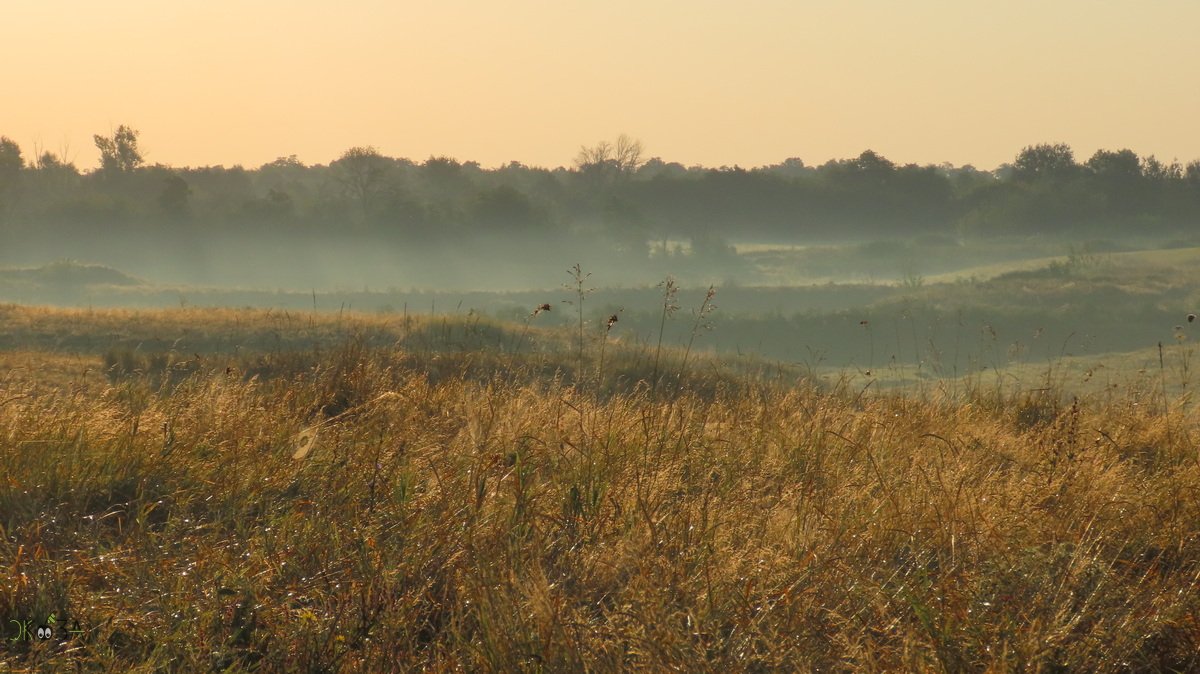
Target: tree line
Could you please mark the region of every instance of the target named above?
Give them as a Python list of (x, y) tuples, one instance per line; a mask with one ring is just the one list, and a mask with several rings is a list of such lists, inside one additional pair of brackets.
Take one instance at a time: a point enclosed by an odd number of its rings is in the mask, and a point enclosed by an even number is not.
[(292, 155), (253, 168), (216, 166), (179, 168), (145, 162), (137, 130), (122, 125), (109, 136), (95, 135), (101, 165), (83, 171), (61, 153), (40, 151), (27, 158), (16, 141), (0, 136), (0, 226), (8, 237), (155, 231), (203, 237), (207, 232), (258, 231), (264, 235), (355, 236), (399, 242), (453, 242), (486, 235), (529, 241), (590, 240), (637, 257), (672, 253), (671, 242), (688, 241), (693, 255), (727, 254), (729, 240), (790, 241), (930, 235), (985, 237), (1037, 233), (1110, 236), (1190, 232), (1200, 225), (1200, 161), (1168, 163), (1127, 150), (1101, 150), (1082, 162), (1066, 144), (1037, 144), (1023, 148), (1012, 162), (990, 171), (969, 166), (897, 164), (868, 149), (856, 157), (811, 166), (796, 158), (757, 168), (688, 166), (645, 155), (641, 142), (626, 136), (582, 148), (571, 166), (548, 169), (514, 162), (490, 169), (448, 157), (430, 157), (422, 162), (386, 156), (371, 146), (350, 148), (329, 164), (306, 165)]

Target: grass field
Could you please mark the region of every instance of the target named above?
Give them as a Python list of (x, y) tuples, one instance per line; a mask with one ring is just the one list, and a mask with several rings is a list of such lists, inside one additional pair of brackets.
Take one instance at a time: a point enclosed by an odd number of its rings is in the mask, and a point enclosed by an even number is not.
[(443, 320), (240, 311), (68, 311), (7, 306), (0, 309), (5, 342), (0, 372), (0, 618), (39, 624), (55, 615), (55, 638), (3, 642), (0, 669), (127, 671), (776, 671), (1187, 671), (1200, 667), (1200, 432), (1191, 406), (1147, 376), (1112, 393), (1072, 399), (1053, 386), (1012, 391), (967, 379), (902, 395), (878, 391), (848, 377), (821, 382), (784, 369), (735, 367), (712, 356), (588, 338), (580, 350), (572, 333), (463, 317)]

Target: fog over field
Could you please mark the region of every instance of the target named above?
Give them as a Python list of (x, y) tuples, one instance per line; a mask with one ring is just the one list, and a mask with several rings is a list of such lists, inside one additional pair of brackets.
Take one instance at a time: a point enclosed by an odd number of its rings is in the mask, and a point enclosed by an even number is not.
[(1200, 139), (1196, 0), (1016, 2), (498, 2), (4, 0), (0, 20), (0, 672), (722, 672), (1097, 672), (1200, 672)]
[[(922, 376), (1025, 365), (1058, 357), (1137, 351), (1177, 336), (1171, 330), (1194, 306), (1194, 248), (1200, 246), (1200, 162), (1164, 161), (1126, 149), (1100, 150), (1081, 160), (1067, 144), (1032, 144), (992, 171), (969, 166), (897, 164), (873, 151), (811, 167), (798, 157), (756, 168), (685, 166), (652, 155), (630, 135), (581, 146), (569, 167), (542, 168), (513, 163), (493, 168), (449, 157), (395, 158), (368, 146), (351, 147), (328, 165), (306, 165), (290, 155), (257, 167), (172, 167), (146, 162), (143, 135), (126, 125), (97, 136), (100, 167), (80, 168), (51, 151), (31, 155), (9, 138), (2, 141), (0, 187), (0, 299), (74, 306), (222, 306), (428, 314), (478, 313), (501, 320), (520, 320), (545, 301), (564, 309), (566, 270), (579, 263), (595, 292), (583, 323), (594, 333), (613, 312), (623, 316), (615, 335), (637, 341), (653, 338), (663, 282), (670, 277), (692, 301), (712, 285), (719, 297), (698, 348), (781, 361), (878, 372), (882, 364), (904, 365)], [(683, 320), (657, 327), (674, 345), (687, 338), (692, 328)], [(573, 316), (554, 311), (539, 323), (570, 325)]]

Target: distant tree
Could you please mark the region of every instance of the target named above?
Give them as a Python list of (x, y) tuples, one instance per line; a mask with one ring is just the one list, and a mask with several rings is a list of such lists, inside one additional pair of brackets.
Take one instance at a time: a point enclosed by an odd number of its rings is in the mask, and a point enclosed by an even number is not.
[(1200, 160), (1195, 160), (1188, 163), (1185, 169), (1185, 178), (1188, 182), (1190, 184), (1196, 187), (1200, 187)]
[[(265, 187), (268, 191), (287, 193), (289, 200), (288, 209), (292, 207), (290, 200), (293, 194), (304, 194), (310, 192), (308, 178), (316, 173), (311, 172), (293, 154), (264, 164), (257, 171), (253, 181), (256, 187), (260, 192)], [(319, 186), (315, 184), (311, 187), (316, 190)]]
[(158, 199), (160, 206), (165, 214), (176, 219), (181, 218), (186, 215), (191, 191), (185, 179), (176, 173), (170, 172), (165, 175), (165, 183)]
[(1075, 163), (1073, 151), (1068, 144), (1060, 143), (1056, 144), (1042, 144), (1024, 147), (1013, 164), (1013, 177), (1019, 180), (1060, 179), (1070, 177), (1076, 174), (1079, 166)]
[(997, 177), (993, 172), (980, 170), (969, 163), (958, 168), (948, 164), (943, 164), (938, 168), (950, 181), (957, 196), (964, 196), (979, 188), (992, 184), (996, 181)]
[(34, 170), (43, 171), (55, 172), (66, 171), (78, 175), (78, 170), (73, 163), (66, 161), (59, 156), (50, 151), (45, 151), (38, 156), (35, 161), (33, 166)]
[(1086, 166), (1097, 175), (1127, 180), (1136, 179), (1142, 175), (1140, 160), (1136, 153), (1128, 149), (1123, 149), (1119, 151), (1102, 150), (1097, 151), (1087, 162)]
[(435, 185), (446, 186), (456, 182), (462, 175), (463, 165), (454, 158), (445, 156), (430, 156), (421, 166), (422, 172), (426, 179)]
[(954, 187), (949, 178), (935, 166), (921, 166), (914, 164), (908, 164), (895, 170), (889, 181), (888, 202), (892, 210), (892, 225), (904, 226), (910, 231), (923, 231), (947, 234), (951, 232), (954, 196)]
[(1095, 187), (1101, 192), (1106, 203), (1109, 216), (1128, 217), (1144, 207), (1144, 181), (1140, 159), (1133, 151), (1126, 149), (1118, 151), (1099, 150), (1086, 162), (1086, 167), (1091, 171)]
[(293, 154), (285, 157), (281, 156), (271, 162), (266, 163), (261, 166), (259, 170), (268, 169), (281, 169), (285, 170), (292, 169), (302, 169), (306, 166), (297, 157), (297, 155)]
[(778, 164), (767, 166), (765, 170), (787, 178), (796, 178), (805, 177), (815, 172), (814, 168), (806, 166), (802, 159), (795, 157), (791, 157)]
[(295, 202), (289, 193), (272, 188), (267, 191), (266, 196), (248, 199), (243, 203), (242, 214), (249, 222), (256, 223), (288, 224), (295, 219)]
[[(982, 186), (973, 194), (965, 195), (963, 219), (974, 232), (990, 234), (1023, 234), (1029, 232), (1079, 233), (1094, 227), (1103, 220), (1112, 221), (1113, 208), (1102, 189), (1097, 189), (1094, 171), (1076, 163), (1072, 149), (1066, 143), (1033, 145), (1023, 148), (1012, 164), (1003, 166), (995, 172), (999, 179), (996, 184)], [(1095, 161), (1100, 166), (1120, 165), (1123, 159), (1103, 156)]]
[(391, 190), (382, 198), (379, 213), (380, 220), (388, 226), (383, 231), (388, 232), (407, 242), (418, 241), (432, 241), (445, 238), (454, 230), (431, 218), (426, 206), (403, 190)]
[(34, 160), (30, 177), (37, 194), (36, 198), (44, 201), (43, 205), (47, 205), (51, 201), (59, 199), (78, 184), (80, 176), (78, 169), (73, 163), (64, 160), (50, 151), (44, 151)]
[(687, 175), (687, 169), (683, 165), (676, 162), (666, 162), (659, 157), (653, 157), (641, 164), (636, 173), (638, 179), (668, 178), (679, 178)]
[(434, 219), (453, 220), (459, 217), (464, 209), (469, 211), (474, 194), (472, 176), (477, 170), (468, 163), (461, 163), (452, 157), (444, 156), (431, 156), (415, 171), (420, 181), (419, 189), (412, 196), (418, 196), (427, 202), (430, 207), (429, 213)]
[(478, 194), (471, 214), (477, 223), (485, 226), (490, 231), (507, 234), (533, 232), (544, 229), (547, 223), (545, 215), (533, 205), (528, 197), (510, 186), (503, 185)]
[(16, 142), (7, 137), (0, 136), (0, 209), (4, 208), (9, 201), (7, 193), (13, 190), (20, 177), (24, 164), (19, 146)]
[(582, 146), (575, 160), (575, 166), (580, 173), (589, 176), (610, 179), (631, 175), (642, 165), (643, 146), (640, 140), (634, 139), (625, 134), (620, 134), (614, 143), (602, 141), (591, 147)]
[(1142, 175), (1146, 178), (1153, 181), (1160, 181), (1177, 180), (1182, 178), (1184, 174), (1183, 168), (1177, 161), (1169, 164), (1165, 164), (1152, 155), (1142, 159)]
[(107, 172), (130, 172), (142, 165), (144, 161), (143, 155), (138, 147), (138, 138), (139, 132), (125, 125), (120, 125), (111, 137), (94, 135), (94, 141), (101, 154), (101, 169)]
[(602, 219), (610, 242), (617, 251), (624, 255), (629, 255), (643, 259), (649, 255), (648, 239), (651, 235), (649, 224), (643, 214), (632, 204), (619, 198), (613, 197), (604, 206)]
[(845, 160), (832, 160), (820, 166), (817, 172), (822, 188), (816, 200), (819, 207), (818, 219), (828, 224), (835, 223), (878, 230), (893, 222), (897, 213), (895, 201), (896, 193), (894, 182), (897, 171), (894, 163), (869, 149), (862, 152), (857, 158)]
[(872, 150), (868, 149), (862, 152), (857, 158), (846, 160), (831, 160), (820, 167), (819, 173), (833, 182), (860, 187), (881, 185), (889, 179), (896, 169), (895, 164)]
[(895, 169), (895, 164), (872, 150), (869, 149), (862, 152), (859, 157), (851, 161), (849, 166), (862, 173), (887, 174)]
[(19, 144), (7, 137), (0, 135), (0, 186), (6, 185), (10, 181), (14, 181), (24, 167), (24, 162)]
[(373, 202), (381, 190), (389, 167), (389, 160), (379, 153), (373, 146), (358, 146), (346, 150), (331, 166), (337, 178), (348, 196), (359, 204), (361, 214), (365, 216)]

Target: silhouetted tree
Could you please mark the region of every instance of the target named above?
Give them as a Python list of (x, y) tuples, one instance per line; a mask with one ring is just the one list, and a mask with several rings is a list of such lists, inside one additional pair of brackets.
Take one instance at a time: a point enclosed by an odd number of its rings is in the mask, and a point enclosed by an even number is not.
[(279, 157), (271, 162), (266, 163), (261, 166), (260, 170), (271, 168), (285, 170), (302, 169), (306, 166), (299, 160), (295, 154), (284, 157)]
[(0, 136), (0, 212), (6, 209), (11, 199), (10, 193), (14, 191), (24, 165), (19, 144), (7, 137)]
[(450, 188), (457, 187), (462, 177), (463, 164), (451, 157), (441, 156), (437, 157), (431, 156), (421, 166), (422, 175), (428, 182), (440, 188)]
[(811, 167), (806, 166), (802, 159), (795, 157), (791, 157), (778, 164), (766, 167), (765, 170), (769, 171), (783, 177), (790, 178), (802, 178), (807, 177), (815, 173), (815, 169)]
[(0, 187), (15, 180), (24, 166), (21, 150), (18, 144), (8, 137), (0, 136)]
[(637, 170), (636, 174), (639, 179), (670, 178), (681, 178), (687, 176), (687, 169), (683, 165), (676, 162), (666, 162), (658, 157), (654, 157), (644, 162)]
[(1074, 160), (1073, 152), (1069, 145), (1061, 143), (1057, 144), (1042, 144), (1024, 147), (1013, 164), (1014, 178), (1020, 180), (1059, 179), (1071, 177), (1076, 174), (1078, 167)]
[(67, 162), (52, 152), (46, 151), (36, 158), (29, 174), (33, 198), (45, 207), (57, 203), (66, 195), (71, 193), (79, 183), (80, 173), (73, 163)]
[(627, 136), (581, 148), (572, 168), (544, 169), (514, 162), (490, 171), (446, 157), (432, 157), (420, 164), (384, 156), (371, 147), (352, 147), (328, 166), (306, 166), (291, 155), (249, 170), (240, 167), (144, 168), (136, 130), (121, 125), (111, 136), (95, 136), (103, 170), (83, 176), (59, 155), (42, 152), (26, 163), (14, 141), (0, 137), (0, 200), (6, 201), (11, 223), (29, 223), (28, 236), (60, 237), (103, 222), (109, 231), (139, 236), (154, 232), (154, 223), (173, 219), (190, 223), (172, 234), (195, 233), (196, 238), (241, 234), (249, 225), (279, 225), (270, 232), (343, 236), (342, 223), (356, 222), (356, 235), (391, 244), (430, 240), (452, 247), (486, 231), (530, 235), (544, 243), (569, 235), (574, 243), (592, 242), (600, 254), (645, 258), (650, 237), (665, 251), (669, 240), (693, 240), (694, 260), (728, 258), (728, 242), (870, 237), (896, 239), (916, 234), (1057, 232), (1105, 237), (1133, 226), (1144, 232), (1182, 231), (1200, 221), (1200, 160), (1186, 165), (1140, 157), (1129, 150), (1099, 151), (1081, 166), (1066, 144), (1030, 145), (1011, 163), (989, 172), (971, 167), (900, 165), (873, 151), (811, 167), (798, 158), (755, 169), (688, 167), (654, 158), (643, 162), (641, 143)]
[(144, 159), (138, 147), (138, 138), (139, 132), (125, 125), (120, 125), (111, 137), (94, 135), (94, 141), (101, 154), (101, 169), (107, 172), (130, 172), (144, 164)]
[(1136, 153), (1128, 149), (1123, 149), (1119, 151), (1111, 151), (1100, 149), (1087, 161), (1086, 166), (1097, 175), (1108, 176), (1124, 180), (1132, 180), (1141, 177), (1141, 168), (1140, 161)]
[(546, 224), (546, 218), (532, 203), (528, 197), (510, 186), (503, 185), (479, 194), (471, 214), (476, 223), (485, 226), (488, 230), (511, 234), (532, 232), (543, 229)]
[(1125, 149), (1118, 151), (1099, 150), (1087, 161), (1086, 166), (1092, 173), (1094, 186), (1100, 191), (1107, 205), (1109, 219), (1128, 217), (1144, 207), (1145, 185), (1140, 159), (1132, 150)]
[(1187, 163), (1185, 170), (1185, 179), (1194, 187), (1200, 188), (1200, 159)]
[(1167, 164), (1160, 161), (1155, 156), (1151, 155), (1142, 159), (1142, 172), (1143, 176), (1152, 181), (1164, 181), (1181, 179), (1183, 176), (1183, 168), (1178, 162), (1174, 162)]
[(271, 162), (263, 164), (258, 170), (258, 175), (260, 179), (260, 184), (264, 182), (278, 184), (298, 180), (304, 177), (306, 166), (297, 159), (296, 155), (290, 155), (286, 157), (280, 157)]
[(165, 183), (159, 195), (158, 201), (163, 212), (170, 218), (179, 219), (187, 214), (189, 198), (191, 191), (186, 180), (176, 173), (170, 172), (165, 175)]
[(641, 141), (632, 138), (625, 134), (620, 134), (614, 143), (602, 141), (591, 147), (582, 146), (575, 160), (576, 169), (585, 176), (605, 180), (609, 180), (631, 175), (641, 166), (643, 149)]
[(389, 167), (389, 161), (372, 146), (361, 146), (348, 149), (330, 165), (347, 195), (358, 203), (361, 215), (365, 216), (368, 212), (372, 202), (378, 195)]

